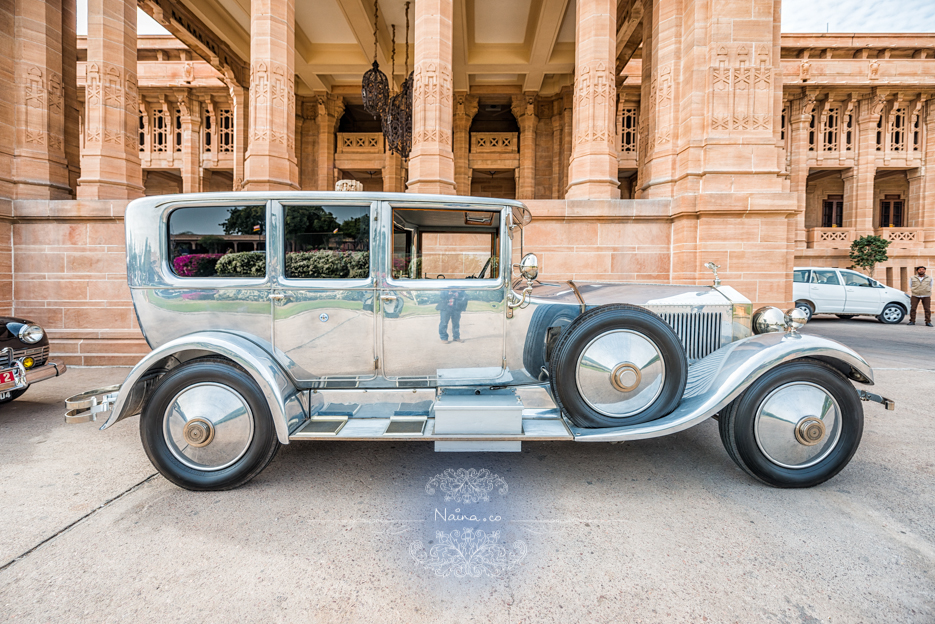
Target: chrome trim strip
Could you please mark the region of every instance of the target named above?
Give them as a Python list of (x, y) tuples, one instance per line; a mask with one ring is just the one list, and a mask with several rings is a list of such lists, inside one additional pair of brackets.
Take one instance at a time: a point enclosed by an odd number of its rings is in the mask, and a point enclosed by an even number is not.
[(721, 360), (711, 373), (712, 381), (705, 390), (683, 400), (674, 412), (660, 419), (643, 424), (626, 427), (590, 429), (569, 425), (577, 441), (594, 442), (625, 441), (657, 437), (688, 429), (712, 416), (738, 396), (767, 371), (785, 362), (805, 358), (817, 358), (825, 361), (836, 360), (850, 367), (872, 384), (873, 376), (871, 367), (864, 359), (851, 349), (835, 341), (813, 335), (770, 333), (735, 342), (723, 348), (726, 353), (717, 352), (708, 357), (717, 357)]

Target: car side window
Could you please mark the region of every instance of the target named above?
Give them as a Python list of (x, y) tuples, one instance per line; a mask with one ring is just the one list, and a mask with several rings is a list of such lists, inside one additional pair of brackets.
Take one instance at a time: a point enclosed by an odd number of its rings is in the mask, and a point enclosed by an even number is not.
[(796, 283), (807, 283), (809, 280), (809, 275), (810, 271), (806, 270), (795, 270), (793, 274), (793, 281)]
[(500, 210), (394, 209), (393, 215), (392, 278), (401, 280), (416, 279), (497, 279), (500, 274)]
[(284, 270), (286, 278), (299, 279), (358, 279), (370, 277), (370, 205), (316, 205), (284, 205), (284, 243), (285, 257)]
[(858, 273), (846, 272), (842, 272), (843, 279), (846, 286), (869, 287), (873, 287), (873, 284), (869, 278)]
[(816, 270), (812, 272), (812, 279), (811, 283), (815, 284), (832, 285), (841, 285), (837, 275), (837, 272), (833, 270)]
[(264, 277), (266, 273), (266, 205), (241, 206), (208, 206), (184, 207), (173, 210), (168, 217), (169, 266), (174, 274), (182, 278), (207, 277), (240, 278), (249, 277)]

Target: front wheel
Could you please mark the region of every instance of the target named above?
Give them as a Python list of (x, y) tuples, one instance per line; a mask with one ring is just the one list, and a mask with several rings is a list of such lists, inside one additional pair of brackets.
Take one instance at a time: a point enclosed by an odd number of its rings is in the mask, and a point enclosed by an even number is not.
[(750, 475), (774, 487), (789, 488), (812, 487), (832, 478), (846, 466), (856, 451), (862, 436), (863, 410), (858, 394), (849, 381), (834, 368), (816, 361), (799, 360), (776, 367), (759, 378), (721, 413), (719, 429), (724, 446), (737, 465)]
[(183, 488), (198, 491), (223, 490), (236, 488), (251, 480), (269, 464), (280, 446), (267, 402), (259, 387), (245, 371), (225, 362), (212, 360), (191, 362), (166, 373), (143, 408), (140, 421), (140, 430), (143, 446), (152, 463), (166, 479)]
[(814, 308), (808, 302), (800, 301), (801, 302), (796, 302), (795, 307), (801, 310), (805, 313), (806, 317), (806, 321), (810, 321), (814, 312)]
[(905, 310), (900, 305), (893, 303), (889, 303), (884, 308), (879, 316), (877, 317), (879, 321), (885, 324), (897, 324), (901, 322), (905, 316)]

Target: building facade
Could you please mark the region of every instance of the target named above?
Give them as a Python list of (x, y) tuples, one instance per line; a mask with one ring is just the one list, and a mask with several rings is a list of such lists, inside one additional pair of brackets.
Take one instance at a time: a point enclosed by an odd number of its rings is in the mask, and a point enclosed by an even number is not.
[[(705, 283), (712, 278), (704, 263), (719, 263), (721, 277), (759, 304), (790, 305), (793, 265), (847, 266), (850, 241), (870, 233), (890, 239), (890, 259), (875, 276), (904, 290), (914, 265), (935, 259), (935, 35), (781, 35), (778, 0), (684, 2), (677, 0), (554, 0), (496, 3), (480, 0), (415, 0), (407, 43), (403, 2), (380, 0), (375, 46), (373, 5), (363, 0), (89, 0), (88, 37), (76, 37), (74, 0), (0, 1), (0, 45), (12, 62), (0, 67), (0, 309), (44, 323), (59, 354), (74, 364), (131, 364), (147, 349), (137, 326), (126, 285), (122, 214), (129, 200), (147, 194), (233, 190), (332, 190), (339, 179), (357, 179), (365, 190), (501, 197), (525, 201), (535, 214), (524, 244), (540, 256), (544, 278)], [(375, 59), (397, 90), (410, 70), (414, 80), (413, 148), (406, 160), (387, 151), (378, 120), (363, 111), (360, 78)], [(137, 5), (174, 35), (137, 37)]]

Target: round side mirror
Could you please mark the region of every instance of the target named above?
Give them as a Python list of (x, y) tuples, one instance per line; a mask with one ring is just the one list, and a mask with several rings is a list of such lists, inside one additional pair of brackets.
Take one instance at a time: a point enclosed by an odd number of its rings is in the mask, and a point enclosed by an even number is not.
[(539, 270), (539, 265), (537, 256), (531, 252), (522, 257), (519, 267), (520, 273), (526, 280), (531, 281), (537, 278)]

